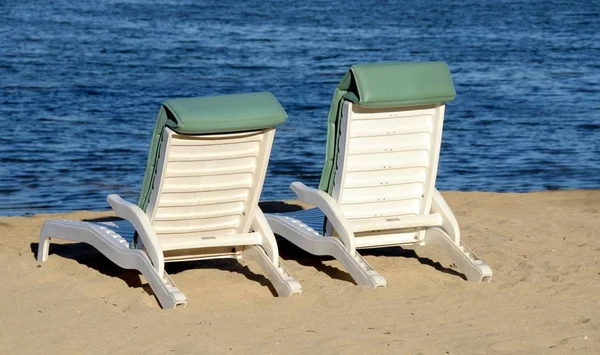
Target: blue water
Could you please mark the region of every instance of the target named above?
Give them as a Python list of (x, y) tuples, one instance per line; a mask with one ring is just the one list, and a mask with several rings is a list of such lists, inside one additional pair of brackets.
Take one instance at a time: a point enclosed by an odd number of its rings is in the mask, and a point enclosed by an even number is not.
[(114, 192), (132, 201), (137, 201), (153, 124), (161, 102), (170, 98), (269, 90), (278, 96), (290, 118), (278, 131), (263, 195), (263, 199), (292, 198), (288, 185), (297, 179), (317, 186), (324, 157), (325, 122), (333, 90), (350, 64), (367, 62), (443, 60), (450, 65), (458, 97), (448, 105), (437, 187), (444, 190), (526, 191), (552, 189), (600, 188), (600, 1), (393, 1), (359, 2), (302, 1), (90, 0), (70, 1), (0, 0), (0, 116), (4, 125), (0, 137), (0, 214), (8, 215), (106, 208), (105, 195)]

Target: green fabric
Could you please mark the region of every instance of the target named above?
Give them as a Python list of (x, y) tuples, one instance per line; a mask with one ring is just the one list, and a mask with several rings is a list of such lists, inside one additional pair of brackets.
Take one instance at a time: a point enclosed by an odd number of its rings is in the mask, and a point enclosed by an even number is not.
[(270, 92), (262, 92), (205, 97), (174, 99), (164, 102), (159, 112), (152, 135), (149, 155), (138, 203), (139, 207), (145, 210), (149, 202), (161, 146), (164, 128), (168, 127), (179, 134), (208, 134), (230, 132), (239, 132), (272, 128), (286, 121), (287, 115), (276, 98)]
[(196, 134), (254, 130), (274, 127), (284, 122), (287, 117), (286, 113), (274, 96), (268, 92), (240, 94), (206, 97), (174, 99), (166, 101), (163, 106), (169, 110), (173, 115), (175, 126), (171, 126), (176, 132), (184, 134)]
[(453, 100), (455, 96), (455, 92), (448, 66), (443, 62), (391, 62), (354, 65), (347, 72), (335, 91), (328, 117), (328, 131), (326, 149), (326, 158), (321, 177), (319, 189), (331, 194), (333, 189), (335, 167), (337, 163), (338, 144), (341, 131), (341, 116), (342, 102), (345, 100), (356, 103), (362, 106), (378, 108), (385, 107), (403, 107), (419, 105), (440, 104)]

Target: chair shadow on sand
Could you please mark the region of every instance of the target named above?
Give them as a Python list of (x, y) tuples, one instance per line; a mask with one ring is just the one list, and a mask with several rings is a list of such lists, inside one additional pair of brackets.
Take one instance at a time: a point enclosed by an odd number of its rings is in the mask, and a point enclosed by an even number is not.
[[(120, 279), (130, 287), (135, 288), (141, 288), (150, 295), (154, 295), (150, 286), (142, 281), (140, 273), (135, 270), (123, 269), (115, 264), (93, 247), (83, 242), (78, 243), (58, 244), (54, 243), (50, 244), (49, 255), (57, 255), (61, 257), (74, 260), (109, 277), (116, 277)], [(246, 266), (233, 259), (211, 259), (209, 260), (187, 261), (165, 264), (165, 270), (170, 275), (177, 274), (187, 270), (196, 269), (215, 269), (242, 274), (249, 280), (259, 283), (262, 286), (266, 286), (273, 295), (277, 297), (277, 293), (275, 289), (265, 276), (253, 272)], [(117, 217), (100, 217), (102, 218), (85, 219), (81, 221), (86, 222), (91, 222), (95, 223), (104, 222), (113, 222), (121, 219)], [(38, 243), (31, 243), (30, 248), (36, 258), (39, 245)]]
[[(295, 261), (303, 266), (315, 268), (318, 271), (324, 273), (333, 279), (347, 281), (356, 284), (352, 277), (344, 270), (335, 266), (328, 265), (323, 262), (335, 260), (332, 256), (316, 256), (301, 249), (290, 242), (278, 236), (277, 239), (280, 250), (280, 256), (285, 260)], [(398, 257), (416, 259), (420, 264), (429, 266), (443, 273), (459, 277), (466, 281), (467, 279), (463, 274), (451, 268), (446, 267), (426, 257), (421, 257), (413, 249), (404, 249), (400, 247), (388, 247), (384, 248), (364, 249), (360, 251), (361, 256), (392, 257)]]
[[(135, 270), (122, 269), (107, 258), (97, 250), (86, 243), (79, 242), (64, 244), (51, 243), (49, 254), (58, 256), (76, 261), (107, 276), (121, 279), (128, 287), (141, 288), (149, 295), (154, 295), (150, 286), (142, 281), (140, 273)], [(188, 261), (166, 264), (165, 268), (168, 274), (173, 275), (192, 269), (215, 269), (242, 274), (248, 279), (268, 288), (275, 297), (277, 292), (265, 276), (255, 273), (246, 266), (232, 259), (213, 259), (211, 260)], [(328, 265), (323, 262), (335, 259), (328, 256), (315, 256), (297, 247), (290, 242), (277, 236), (281, 259), (294, 261), (303, 266), (311, 267), (327, 275), (333, 279), (355, 283), (351, 276), (344, 270), (335, 266)], [(361, 255), (366, 256), (376, 256), (412, 258), (417, 259), (421, 264), (430, 266), (441, 272), (459, 277), (466, 280), (464, 275), (450, 268), (445, 267), (429, 258), (419, 256), (414, 250), (397, 248), (382, 248), (361, 250)], [(302, 209), (299, 206), (282, 202), (261, 203), (261, 207), (268, 213), (274, 211), (292, 211)], [(83, 222), (113, 222), (120, 219), (117, 217), (100, 217), (102, 218), (84, 219)], [(30, 243), (30, 250), (36, 257), (39, 243)]]
[[(280, 252), (280, 256), (285, 260), (293, 260), (304, 266), (312, 267), (334, 279), (346, 281), (357, 284), (346, 271), (337, 267), (328, 265), (322, 262), (327, 261), (334, 260), (334, 258), (329, 256), (316, 256), (303, 250), (287, 240), (281, 237), (277, 236), (277, 240)], [(419, 256), (413, 249), (404, 249), (400, 247), (388, 247), (386, 248), (363, 249), (360, 253), (364, 256), (376, 256), (412, 258), (417, 259), (421, 264), (429, 266), (441, 272), (451, 275), (457, 276), (465, 280), (467, 280), (463, 274), (445, 266), (428, 258)], [(302, 206), (296, 204), (283, 201), (267, 201), (259, 204), (264, 213), (284, 213), (302, 210)]]

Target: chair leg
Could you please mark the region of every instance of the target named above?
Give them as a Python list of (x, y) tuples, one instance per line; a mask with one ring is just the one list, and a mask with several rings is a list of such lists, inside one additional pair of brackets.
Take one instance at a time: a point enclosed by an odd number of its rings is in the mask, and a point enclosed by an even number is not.
[(43, 225), (38, 246), (37, 257), (37, 262), (43, 262), (47, 261), (49, 252), (49, 247), (51, 239), (51, 233), (44, 229), (48, 229), (50, 224), (47, 220)]
[(57, 220), (47, 220), (42, 227), (37, 257), (38, 261), (43, 262), (47, 260), (51, 237), (87, 243), (95, 248), (113, 262), (122, 268), (138, 270), (147, 280), (159, 302), (163, 308), (173, 308), (181, 305), (185, 306), (187, 301), (185, 296), (174, 284), (165, 271), (161, 276), (143, 250), (134, 250), (129, 248), (127, 242), (118, 234), (108, 228), (85, 222)]
[(305, 224), (298, 220), (290, 217), (271, 215), (267, 214), (266, 217), (270, 225), (274, 232), (304, 250), (314, 255), (325, 256), (331, 256), (338, 260), (355, 281), (359, 285), (374, 288), (386, 286), (386, 280), (371, 267), (362, 257), (357, 251), (353, 253), (346, 248), (338, 238), (332, 237), (324, 237)]
[(290, 296), (293, 294), (300, 294), (302, 290), (300, 283), (293, 278), (278, 259), (275, 265), (261, 246), (252, 246), (242, 252), (242, 257), (256, 262), (260, 266), (268, 280), (272, 283), (279, 297), (280, 296)]
[(490, 282), (492, 277), (492, 270), (489, 265), (478, 258), (465, 244), (461, 242), (457, 245), (445, 231), (439, 228), (432, 228), (427, 230), (424, 240), (425, 244), (432, 244), (440, 246), (450, 257), (458, 267), (460, 271), (464, 273), (468, 281), (480, 283), (485, 281)]

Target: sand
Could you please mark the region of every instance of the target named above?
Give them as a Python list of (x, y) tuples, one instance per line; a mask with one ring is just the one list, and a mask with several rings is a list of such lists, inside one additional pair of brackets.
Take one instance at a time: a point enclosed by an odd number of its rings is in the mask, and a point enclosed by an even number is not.
[(243, 354), (340, 354), (600, 354), (600, 190), (515, 193), (443, 192), (461, 226), (464, 241), (495, 270), (490, 284), (467, 283), (452, 266), (448, 257), (435, 247), (421, 247), (414, 250), (395, 248), (362, 251), (367, 261), (387, 279), (388, 287), (374, 290), (355, 286), (336, 260), (308, 255), (288, 243), (279, 244), (286, 268), (302, 283), (304, 293), (288, 298), (277, 298), (255, 264), (231, 260), (170, 264), (166, 268), (189, 300), (186, 308), (163, 311), (142, 278), (134, 271), (120, 269), (89, 246), (54, 239), (49, 260), (40, 266), (34, 257), (41, 223), (48, 218), (82, 219), (106, 216), (111, 212), (87, 212), (27, 217), (0, 217), (0, 354), (54, 353)]

